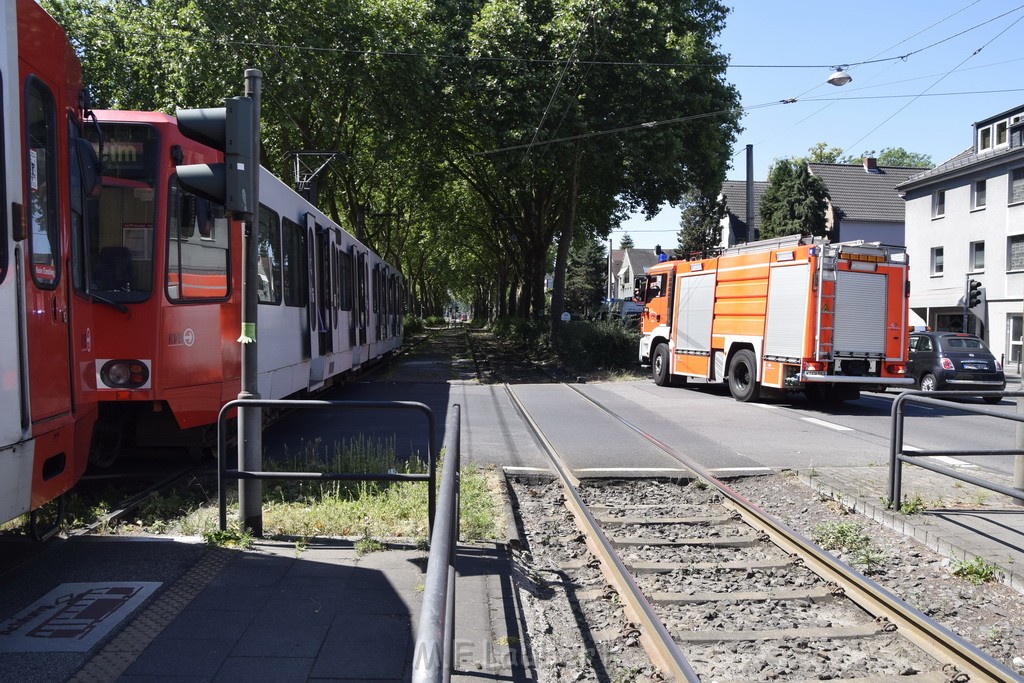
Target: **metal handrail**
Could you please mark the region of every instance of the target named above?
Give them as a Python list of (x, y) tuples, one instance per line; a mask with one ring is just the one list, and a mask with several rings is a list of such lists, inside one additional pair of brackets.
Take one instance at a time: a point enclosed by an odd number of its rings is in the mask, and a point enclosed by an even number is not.
[(903, 445), (905, 412), (903, 407), (908, 403), (936, 406), (971, 414), (984, 415), (1000, 419), (1024, 423), (1024, 414), (1009, 413), (995, 409), (943, 400), (947, 398), (980, 397), (1024, 397), (1024, 391), (980, 391), (976, 392), (954, 391), (904, 391), (894, 400), (891, 412), (891, 427), (889, 465), (888, 507), (898, 509), (902, 496), (902, 464), (906, 463), (1023, 501), (1024, 491), (986, 480), (918, 459), (927, 457), (948, 456), (1019, 455), (1024, 453), (1021, 449), (957, 450), (940, 450), (904, 452)]
[[(435, 417), (430, 407), (420, 402), (402, 401), (349, 401), (303, 400), (238, 399), (226, 403), (220, 411), (217, 424), (218, 444), (217, 448), (218, 478), (219, 528), (226, 531), (226, 492), (225, 479), (286, 480), (312, 480), (331, 481), (344, 480), (367, 481), (429, 481), (428, 506), (428, 529), (433, 529), (436, 503), (436, 458), (434, 445)], [(426, 416), (428, 425), (427, 445), (428, 474), (364, 473), (271, 472), (259, 470), (228, 469), (225, 462), (227, 438), (226, 427), (228, 413), (238, 407), (272, 407), (340, 410), (345, 409), (412, 410), (421, 412)]]
[(447, 419), (443, 446), (445, 463), (440, 483), (438, 518), (430, 538), (430, 548), (423, 599), (414, 652), (412, 683), (435, 683), (450, 680), (453, 665), (456, 552), (459, 537), (460, 479), (460, 404), (453, 404)]

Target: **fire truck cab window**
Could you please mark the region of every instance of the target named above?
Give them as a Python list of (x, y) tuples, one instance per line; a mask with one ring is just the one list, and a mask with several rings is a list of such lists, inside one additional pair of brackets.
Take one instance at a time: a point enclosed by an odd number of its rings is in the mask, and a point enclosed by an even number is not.
[(665, 296), (666, 292), (665, 283), (666, 277), (664, 273), (648, 277), (647, 293), (646, 294), (645, 301), (651, 301), (652, 299)]

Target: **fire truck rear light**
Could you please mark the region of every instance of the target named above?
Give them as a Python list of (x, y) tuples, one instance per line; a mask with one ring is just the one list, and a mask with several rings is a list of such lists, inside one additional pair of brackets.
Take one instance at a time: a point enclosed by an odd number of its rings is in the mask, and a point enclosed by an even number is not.
[(888, 374), (895, 375), (903, 375), (906, 373), (906, 369), (905, 365), (901, 364), (886, 364), (886, 370)]
[(817, 362), (803, 362), (803, 368), (804, 372), (823, 372), (825, 369), (825, 364)]

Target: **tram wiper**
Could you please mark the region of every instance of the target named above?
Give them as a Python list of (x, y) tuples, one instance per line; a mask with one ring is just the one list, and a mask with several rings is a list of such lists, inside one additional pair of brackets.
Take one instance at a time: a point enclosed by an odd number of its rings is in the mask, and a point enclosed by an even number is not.
[(90, 298), (92, 301), (102, 303), (114, 308), (120, 312), (126, 314), (130, 312), (130, 309), (126, 306), (120, 303), (100, 296), (94, 293), (90, 293)]

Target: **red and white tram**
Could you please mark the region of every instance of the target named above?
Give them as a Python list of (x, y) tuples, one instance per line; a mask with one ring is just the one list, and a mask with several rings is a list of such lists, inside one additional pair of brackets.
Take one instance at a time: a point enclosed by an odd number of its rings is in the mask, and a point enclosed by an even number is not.
[(61, 496), (74, 485), (84, 472), (90, 437), (97, 412), (92, 384), (92, 320), (84, 256), (88, 246), (82, 228), (90, 194), (97, 190), (97, 160), (92, 148), (82, 137), (84, 101), (80, 65), (63, 29), (32, 0), (5, 1), (0, 11), (3, 38), (0, 42), (0, 115), (3, 131), (0, 159), (2, 206), (0, 213), (0, 429), (0, 523), (15, 518)]
[[(140, 448), (187, 447), (196, 454), (215, 445), (215, 420), (221, 406), (239, 395), (241, 368), (241, 223), (224, 217), (223, 209), (184, 190), (177, 181), (176, 165), (219, 162), (220, 153), (181, 135), (173, 117), (159, 113), (96, 111), (104, 145), (103, 186), (97, 210), (87, 221), (93, 279), (95, 375), (100, 414), (90, 456), (97, 465), (109, 465), (129, 445)], [(256, 332), (260, 398), (270, 399), (308, 395), (398, 348), (402, 334), (402, 281), (399, 272), (269, 172), (261, 168), (259, 226), (259, 302)]]

